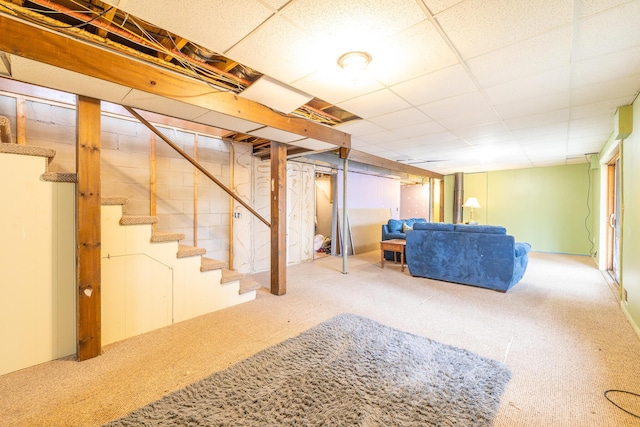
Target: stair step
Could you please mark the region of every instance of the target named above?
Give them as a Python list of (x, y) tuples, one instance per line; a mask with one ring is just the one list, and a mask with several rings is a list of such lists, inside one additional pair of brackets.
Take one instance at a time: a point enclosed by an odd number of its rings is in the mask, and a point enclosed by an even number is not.
[(102, 197), (101, 200), (101, 204), (106, 206), (109, 205), (124, 205), (128, 203), (128, 198), (124, 197)]
[(201, 272), (209, 271), (224, 268), (227, 264), (223, 261), (213, 259), (204, 257), (202, 257), (202, 261), (200, 269)]
[(240, 285), (239, 294), (241, 295), (262, 288), (262, 286), (260, 283), (253, 280), (249, 278), (244, 278), (240, 280)]
[(177, 254), (177, 258), (182, 258), (196, 256), (200, 256), (206, 253), (206, 249), (191, 246), (183, 245), (179, 245), (179, 248)]
[(185, 234), (181, 233), (165, 232), (161, 232), (155, 231), (151, 238), (151, 242), (167, 242), (185, 240)]
[(0, 143), (0, 153), (18, 154), (25, 155), (44, 157), (51, 159), (51, 158), (55, 157), (56, 151), (52, 149), (43, 147), (28, 145), (22, 145), (11, 143)]
[(228, 283), (234, 281), (238, 281), (244, 278), (245, 274), (223, 268), (222, 270), (222, 274), (221, 283), (222, 284)]
[(77, 173), (69, 173), (51, 172), (47, 172), (42, 175), (42, 179), (47, 182), (73, 182), (73, 183), (77, 182)]
[(135, 225), (150, 224), (154, 224), (158, 222), (158, 218), (154, 216), (122, 216), (120, 220), (120, 225), (126, 226), (127, 225)]

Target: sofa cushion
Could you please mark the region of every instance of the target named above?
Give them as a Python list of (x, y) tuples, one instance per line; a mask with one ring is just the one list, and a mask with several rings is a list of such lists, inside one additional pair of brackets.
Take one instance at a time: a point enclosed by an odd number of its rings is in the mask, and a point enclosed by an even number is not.
[(506, 234), (506, 228), (501, 226), (481, 225), (457, 224), (455, 226), (455, 231), (460, 232), (480, 233), (491, 234)]
[(413, 226), (408, 224), (405, 221), (402, 226), (402, 232), (405, 233), (408, 231), (413, 229)]
[(402, 227), (404, 222), (402, 220), (390, 219), (389, 218), (388, 223), (389, 232), (393, 233), (396, 232), (402, 232)]
[(416, 230), (422, 230), (443, 231), (454, 231), (454, 224), (449, 223), (431, 222), (427, 222), (423, 223), (415, 223), (413, 229)]
[(384, 240), (399, 239), (404, 239), (406, 238), (406, 234), (402, 232), (394, 232), (390, 233), (387, 233)]

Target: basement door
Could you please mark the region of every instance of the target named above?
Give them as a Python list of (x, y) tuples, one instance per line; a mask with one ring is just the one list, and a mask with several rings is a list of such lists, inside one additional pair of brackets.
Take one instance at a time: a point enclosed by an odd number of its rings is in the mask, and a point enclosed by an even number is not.
[(620, 282), (620, 241), (621, 231), (620, 216), (621, 208), (620, 185), (620, 158), (618, 155), (608, 166), (609, 181), (608, 198), (609, 213), (608, 250), (608, 270), (611, 276), (619, 286)]

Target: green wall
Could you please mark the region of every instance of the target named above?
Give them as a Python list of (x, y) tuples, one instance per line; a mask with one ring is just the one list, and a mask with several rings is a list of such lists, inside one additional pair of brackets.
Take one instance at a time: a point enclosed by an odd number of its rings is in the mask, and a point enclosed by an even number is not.
[[(518, 240), (530, 243), (534, 251), (579, 254), (589, 254), (593, 252), (593, 209), (586, 204), (593, 205), (593, 171), (589, 163), (469, 174), (464, 174), (464, 201), (469, 197), (477, 197), (482, 209), (474, 209), (474, 219), (481, 224), (502, 225)], [(453, 217), (453, 176), (445, 176), (445, 222), (451, 222)], [(464, 222), (469, 220), (469, 209), (464, 209)], [(589, 227), (588, 231), (585, 222)]]
[(640, 98), (634, 102), (633, 111), (633, 126), (634, 130), (630, 136), (622, 142), (621, 158), (622, 162), (622, 228), (621, 267), (620, 271), (622, 288), (627, 291), (628, 298), (627, 302), (622, 302), (622, 307), (627, 313), (635, 327), (636, 331), (640, 334), (640, 183)]

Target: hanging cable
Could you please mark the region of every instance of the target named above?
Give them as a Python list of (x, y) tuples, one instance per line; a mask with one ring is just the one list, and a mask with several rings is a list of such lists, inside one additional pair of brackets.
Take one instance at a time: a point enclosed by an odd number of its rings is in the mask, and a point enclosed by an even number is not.
[(636, 397), (640, 398), (640, 394), (639, 394), (624, 390), (611, 389), (604, 391), (604, 397), (612, 404), (628, 414), (640, 419), (640, 414), (630, 411), (624, 408), (620, 405), (613, 401), (609, 396), (610, 393), (620, 393), (624, 395)]
[(584, 155), (587, 161), (587, 173), (588, 183), (586, 203), (587, 207), (587, 214), (584, 221), (584, 225), (587, 232), (587, 236), (591, 246), (589, 251), (589, 255), (592, 256), (594, 255), (594, 242), (591, 236), (591, 231), (588, 224), (588, 220), (591, 215), (590, 197), (591, 193), (591, 163), (588, 155)]

